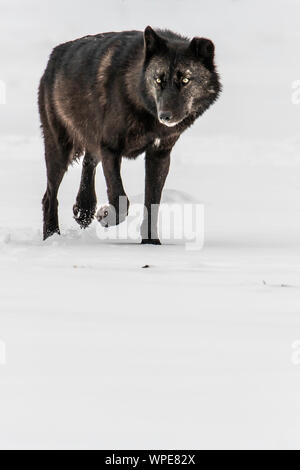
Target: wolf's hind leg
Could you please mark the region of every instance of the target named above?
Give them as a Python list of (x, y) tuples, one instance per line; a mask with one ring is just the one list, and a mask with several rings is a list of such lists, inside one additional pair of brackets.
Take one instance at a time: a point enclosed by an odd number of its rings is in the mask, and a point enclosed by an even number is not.
[(96, 168), (99, 162), (99, 159), (88, 152), (85, 155), (83, 160), (82, 171), (80, 186), (77, 196), (75, 205), (73, 207), (74, 218), (79, 225), (83, 228), (87, 228), (91, 223), (94, 217), (96, 209), (97, 201), (95, 189), (95, 180)]
[(45, 86), (45, 79), (42, 77), (39, 89), (39, 107), (41, 122), (43, 130), (45, 150), (45, 157), (47, 173), (47, 188), (42, 201), (43, 209), (43, 238), (46, 239), (55, 233), (60, 233), (58, 219), (58, 205), (57, 196), (59, 188), (70, 161), (69, 159), (72, 146), (65, 128), (57, 119), (55, 110), (52, 101), (49, 96), (49, 92)]

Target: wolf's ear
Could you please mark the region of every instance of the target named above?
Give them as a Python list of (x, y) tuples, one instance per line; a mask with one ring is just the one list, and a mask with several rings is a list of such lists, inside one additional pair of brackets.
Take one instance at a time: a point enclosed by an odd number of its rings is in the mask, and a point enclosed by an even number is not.
[(149, 58), (154, 54), (162, 50), (166, 47), (166, 41), (161, 37), (149, 26), (147, 26), (144, 32), (144, 36), (145, 52), (146, 58)]
[(195, 56), (202, 61), (205, 66), (210, 70), (213, 70), (214, 66), (214, 54), (215, 48), (213, 43), (211, 40), (204, 38), (194, 37), (196, 38), (193, 38), (189, 46), (189, 48), (193, 54)]

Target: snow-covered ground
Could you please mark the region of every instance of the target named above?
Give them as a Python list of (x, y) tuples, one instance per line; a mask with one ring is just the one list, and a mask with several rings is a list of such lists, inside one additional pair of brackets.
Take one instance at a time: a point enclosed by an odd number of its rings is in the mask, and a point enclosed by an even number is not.
[[(85, 2), (55, 1), (49, 2), (1, 0), (0, 32), (9, 42), (0, 41), (1, 62), (0, 77), (7, 85), (7, 105), (0, 105), (0, 448), (9, 448), (291, 448), (300, 448), (300, 151), (299, 120), (300, 106), (291, 104), (292, 82), (300, 78), (298, 45), (300, 37), (298, 22), (300, 8), (295, 1), (279, 1), (266, 3), (255, 1), (173, 1), (170, 18), (170, 2), (126, 0)], [(187, 250), (183, 240), (167, 242), (162, 246), (141, 246), (137, 240), (102, 240), (97, 222), (83, 232), (72, 218), (72, 208), (79, 185), (80, 164), (70, 168), (61, 186), (59, 211), (62, 236), (41, 242), (41, 200), (45, 187), (45, 170), (35, 102), (36, 87), (51, 47), (62, 41), (89, 33), (118, 29), (141, 28), (147, 25), (170, 27), (185, 34), (207, 36), (215, 39), (224, 87), (223, 97), (194, 127), (183, 135), (174, 150), (172, 165), (164, 197), (165, 203), (201, 203), (205, 209), (205, 245), (203, 250)], [(143, 158), (123, 163), (124, 185), (131, 200), (141, 202), (144, 183)], [(100, 165), (96, 181), (99, 202), (106, 202), (104, 181)]]

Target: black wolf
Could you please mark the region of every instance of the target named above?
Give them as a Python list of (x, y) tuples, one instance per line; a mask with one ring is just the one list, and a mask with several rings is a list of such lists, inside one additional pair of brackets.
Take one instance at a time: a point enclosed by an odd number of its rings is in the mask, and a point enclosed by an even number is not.
[[(53, 50), (39, 88), (39, 108), (44, 138), (47, 173), (47, 189), (43, 199), (44, 223), (44, 239), (55, 233), (59, 233), (57, 193), (65, 172), (73, 160), (84, 154), (81, 183), (73, 210), (75, 219), (83, 229), (92, 222), (96, 211), (95, 174), (97, 164), (101, 161), (106, 181), (109, 204), (98, 211), (97, 218), (104, 226), (119, 224), (128, 214), (129, 202), (124, 190), (120, 174), (121, 157), (134, 158), (145, 152), (146, 172), (145, 195), (145, 214), (141, 229), (142, 243), (160, 244), (157, 233), (158, 206), (160, 202), (162, 190), (169, 170), (171, 150), (179, 137), (217, 98), (221, 88), (214, 62), (214, 45), (210, 40), (197, 37), (190, 40), (168, 30), (153, 30), (149, 25), (144, 32), (136, 31), (112, 32), (88, 36), (59, 45)], [(122, 195), (123, 204), (118, 204)]]

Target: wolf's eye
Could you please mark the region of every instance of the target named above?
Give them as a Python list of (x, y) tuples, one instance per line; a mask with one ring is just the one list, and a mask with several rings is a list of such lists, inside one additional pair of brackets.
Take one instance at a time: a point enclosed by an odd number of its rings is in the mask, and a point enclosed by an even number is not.
[(156, 78), (156, 83), (161, 84), (162, 82), (163, 81), (159, 78)]
[(182, 79), (182, 83), (185, 84), (189, 83), (189, 78), (185, 77), (183, 78)]

